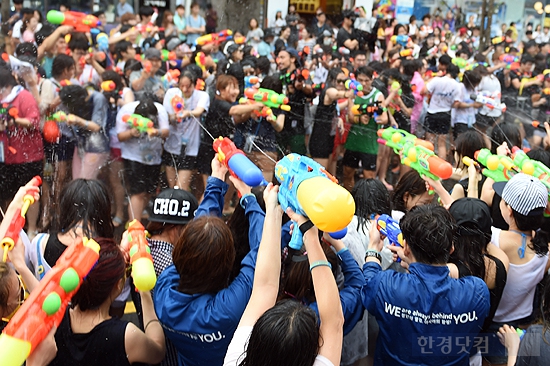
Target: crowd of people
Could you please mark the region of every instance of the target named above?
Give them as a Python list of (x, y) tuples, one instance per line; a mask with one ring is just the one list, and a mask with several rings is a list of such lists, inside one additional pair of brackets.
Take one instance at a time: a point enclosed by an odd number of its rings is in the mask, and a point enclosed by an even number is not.
[[(0, 308), (4, 327), (66, 249), (86, 237), (95, 238), (101, 247), (99, 260), (76, 293), (61, 322), (29, 357), (27, 365), (124, 365), (128, 364), (197, 365), (545, 365), (550, 364), (550, 285), (547, 281), (550, 222), (545, 215), (549, 195), (547, 178), (515, 172), (507, 182), (483, 175), (478, 164), (468, 163), (482, 148), (503, 157), (523, 148), (529, 158), (550, 167), (550, 29), (526, 23), (521, 37), (514, 23), (501, 26), (501, 34), (482, 43), (480, 24), (474, 17), (465, 20), (458, 7), (399, 24), (388, 7), (376, 6), (369, 17), (361, 6), (330, 20), (320, 7), (312, 20), (303, 19), (292, 4), (284, 20), (280, 11), (267, 29), (251, 18), (245, 29), (219, 30), (217, 13), (210, 4), (202, 17), (199, 4), (191, 3), (191, 15), (179, 4), (174, 14), (143, 6), (137, 15), (124, 0), (117, 5), (117, 26), (107, 31), (105, 13), (98, 11), (84, 23), (65, 5), (46, 21), (39, 11), (22, 7), (22, 0), (14, 0), (16, 12), (2, 26), (8, 38), (0, 65), (0, 200), (4, 213), (0, 237), (4, 236), (26, 194), (41, 199), (26, 211), (26, 227), (14, 249), (0, 248), (9, 261), (0, 263)], [(309, 156), (338, 178), (355, 200), (355, 213), (342, 240), (319, 231), (307, 217), (279, 205), (275, 163), (291, 152)], [(379, 143), (379, 135), (390, 127), (432, 142), (436, 155), (454, 166), (450, 193), (439, 179), (411, 168), (387, 145)], [(146, 223), (157, 283), (153, 291), (136, 291), (127, 275), (129, 238), (118, 234), (132, 219)], [(212, 149), (218, 137), (228, 137), (261, 171), (267, 186), (249, 187), (227, 168), (222, 151)], [(378, 216), (386, 214), (399, 224), (403, 240), (393, 243), (379, 233)], [(129, 297), (138, 309), (138, 325), (120, 319)], [(295, 250), (287, 245), (296, 230), (303, 237), (304, 247)], [(35, 176), (43, 176), (42, 191), (29, 182)]]

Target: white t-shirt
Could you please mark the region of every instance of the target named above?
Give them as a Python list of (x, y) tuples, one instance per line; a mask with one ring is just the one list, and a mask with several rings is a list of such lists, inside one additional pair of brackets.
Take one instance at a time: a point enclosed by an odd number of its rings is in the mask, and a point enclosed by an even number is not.
[(430, 102), (427, 109), (427, 113), (433, 113), (450, 112), (455, 101), (460, 101), (460, 84), (455, 80), (447, 76), (435, 77), (427, 84), (427, 89), (431, 95)]
[[(470, 128), (475, 122), (475, 109), (472, 107), (468, 108), (453, 108), (451, 114), (452, 116), (451, 121), (453, 127), (456, 123), (467, 124)], [(464, 84), (460, 83), (460, 98), (461, 102), (467, 103), (471, 103), (474, 101), (469, 97), (473, 92), (467, 90)]]
[[(224, 361), (224, 366), (236, 366), (244, 359), (249, 338), (253, 330), (253, 326), (245, 326), (237, 328), (229, 345)], [(318, 354), (313, 365), (314, 366), (334, 366), (332, 362), (325, 357)]]
[[(117, 149), (121, 149), (121, 145), (118, 139), (116, 128), (116, 124), (115, 122), (115, 127), (110, 129), (109, 134), (110, 142), (109, 146), (112, 148)], [(126, 93), (131, 91), (131, 89), (125, 86), (122, 90), (121, 99), (123, 100), (125, 97)], [(123, 107), (117, 107), (117, 114), (118, 112)]]
[(99, 85), (101, 83), (101, 79), (99, 75), (95, 69), (92, 65), (86, 64), (84, 67), (83, 71), (78, 80), (80, 84), (80, 85), (84, 86), (89, 83), (91, 83), (95, 85)]
[[(138, 138), (131, 138), (128, 140), (120, 143), (122, 158), (129, 160), (138, 162), (147, 165), (157, 165), (161, 164), (162, 146), (162, 139), (159, 137), (149, 137), (145, 132)], [(122, 120), (123, 115), (132, 115), (140, 102), (136, 101), (127, 104), (122, 107), (117, 114), (116, 121), (116, 130), (117, 134), (126, 131), (130, 128), (127, 123)], [(169, 129), (169, 124), (168, 115), (162, 104), (155, 103), (158, 113), (158, 124), (160, 130)]]
[[(495, 100), (497, 104), (501, 104), (501, 97), (500, 99), (501, 91), (501, 85), (497, 77), (493, 75), (488, 75), (483, 77), (478, 87), (479, 92), (484, 92), (492, 96)], [(498, 117), (502, 114), (501, 110), (496, 108), (492, 109), (489, 108), (484, 105), (480, 110), (479, 114), (492, 117)]]
[(12, 31), (12, 38), (16, 38), (21, 39), (22, 35), (21, 29), (23, 24), (23, 21), (20, 19), (15, 23), (13, 28)]
[[(200, 145), (200, 134), (201, 128), (196, 118), (188, 118), (174, 125), (170, 123), (170, 133), (164, 144), (164, 149), (168, 152), (180, 156), (182, 144), (186, 144), (186, 150), (185, 152), (187, 156), (197, 156)], [(175, 113), (170, 101), (176, 94), (184, 99), (184, 109), (191, 111), (200, 106), (207, 112), (210, 104), (210, 99), (207, 93), (203, 91), (195, 90), (189, 99), (185, 99), (182, 92), (179, 88), (175, 87), (168, 90), (165, 95), (163, 103), (164, 107), (169, 115)]]

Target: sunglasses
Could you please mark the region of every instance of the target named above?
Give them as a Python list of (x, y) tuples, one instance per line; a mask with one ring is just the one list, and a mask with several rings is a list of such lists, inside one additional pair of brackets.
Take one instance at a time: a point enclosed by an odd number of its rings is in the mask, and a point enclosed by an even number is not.
[(345, 83), (347, 79), (336, 79), (336, 82), (340, 84), (344, 84)]
[(316, 16), (320, 16), (324, 14), (323, 12), (319, 12), (321, 13), (317, 13)]

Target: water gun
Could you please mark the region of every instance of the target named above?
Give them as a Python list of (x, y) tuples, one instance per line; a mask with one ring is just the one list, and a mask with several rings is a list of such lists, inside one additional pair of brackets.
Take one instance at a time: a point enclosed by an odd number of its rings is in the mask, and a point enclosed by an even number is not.
[[(28, 194), (23, 197), (23, 201), (20, 208), (18, 208), (8, 228), (4, 237), (0, 242), (3, 250), (3, 261), (6, 262), (8, 253), (16, 244), (19, 238), (20, 231), (22, 230), (24, 226), (26, 221), (25, 216), (29, 208), (35, 201), (33, 195)], [(36, 176), (31, 180), (32, 186), (38, 187), (42, 184), (42, 180), (40, 176)]]
[(143, 68), (145, 72), (150, 73), (151, 73), (152, 69), (152, 63), (148, 60), (146, 60), (143, 64)]
[[(274, 121), (276, 118), (273, 113), (272, 109), (266, 106), (264, 106), (261, 111), (255, 110), (253, 112), (256, 117), (263, 117), (267, 119), (268, 120)], [(252, 103), (252, 101), (246, 98), (240, 98), (239, 103), (240, 104), (248, 104)]]
[(452, 166), (446, 161), (435, 155), (433, 144), (427, 141), (419, 139), (415, 136), (403, 130), (391, 128), (381, 129), (377, 131), (379, 137), (378, 142), (387, 146), (393, 149), (395, 153), (402, 156), (401, 163), (415, 170), (420, 174), (428, 177), (434, 180), (443, 179), (447, 179), (451, 177), (453, 170)]
[(452, 60), (452, 63), (458, 67), (460, 69), (466, 69), (469, 65), (468, 61), (457, 57)]
[(55, 120), (47, 119), (49, 120), (46, 120), (42, 129), (43, 136), (45, 141), (51, 143), (56, 143), (60, 137), (61, 135), (59, 128)]
[(357, 104), (352, 107), (351, 111), (353, 115), (357, 116), (366, 115), (370, 115), (374, 117), (376, 117), (383, 108), (381, 108), (380, 104), (382, 104), (378, 101), (371, 103)]
[(175, 52), (166, 50), (167, 49), (162, 49), (161, 52), (161, 60), (164, 61), (173, 61), (177, 59)]
[(162, 82), (169, 86), (171, 85), (175, 85), (178, 81), (180, 75), (180, 71), (177, 69), (171, 69), (167, 71), (165, 75), (161, 78)]
[(213, 43), (218, 43), (218, 44), (226, 41), (232, 39), (232, 35), (233, 33), (231, 30), (227, 29), (221, 31), (217, 33), (212, 33), (201, 36), (195, 41), (195, 45), (202, 46)]
[(514, 41), (510, 38), (505, 36), (500, 36), (493, 38), (491, 41), (492, 44), (495, 45), (505, 42), (507, 43), (511, 43)]
[(353, 90), (355, 95), (359, 96), (363, 96), (363, 91), (362, 93), (363, 87), (360, 83), (353, 79), (347, 79), (345, 83), (345, 88), (348, 90)]
[(206, 56), (202, 51), (197, 53), (195, 57), (195, 63), (201, 68), (203, 72), (206, 71)]
[(399, 52), (400, 57), (409, 57), (413, 55), (413, 50), (411, 49), (404, 49)]
[(481, 164), (486, 167), (481, 170), (482, 174), (496, 182), (507, 181), (520, 171), (512, 159), (506, 156), (492, 154), (490, 150), (484, 148), (475, 152), (474, 157)]
[(59, 112), (55, 112), (52, 116), (52, 119), (57, 122), (66, 122), (68, 118), (68, 116), (65, 112), (61, 111), (57, 111)]
[(19, 114), (18, 108), (8, 105), (10, 104), (4, 103), (0, 108), (0, 119), (5, 122), (9, 121), (9, 120), (18, 118), (18, 112)]
[(516, 147), (512, 149), (513, 153), (512, 156), (514, 164), (524, 173), (530, 175), (539, 179), (546, 187), (550, 191), (550, 169), (545, 165), (541, 162), (536, 160), (530, 159), (524, 151)]
[(296, 80), (297, 81), (302, 81), (302, 82), (310, 78), (310, 71), (307, 69), (297, 69), (293, 72), (287, 73), (283, 75), (280, 76), (282, 83), (286, 85), (290, 84)]
[(150, 133), (154, 128), (154, 124), (150, 119), (137, 114), (132, 114), (130, 115), (126, 115), (122, 116), (122, 120), (128, 124), (131, 128), (135, 128), (141, 133)]
[(540, 122), (535, 120), (535, 121), (532, 122), (532, 126), (543, 131), (547, 131), (546, 130), (543, 123)]
[[(383, 214), (376, 217), (376, 222), (377, 228), (380, 233), (388, 238), (389, 242), (393, 245), (403, 247), (403, 236), (399, 226), (399, 223), (390, 216), (386, 214)], [(397, 262), (399, 262), (402, 260), (398, 257)]]
[[(185, 105), (182, 97), (176, 94), (172, 98), (170, 102), (173, 109), (176, 115), (176, 116), (181, 115), (181, 114), (184, 110)], [(178, 122), (182, 121), (178, 118)]]
[(438, 50), (438, 48), (439, 47), (435, 46), (431, 48), (426, 52), (427, 57), (428, 56), (429, 56), (437, 54)]
[(470, 64), (466, 66), (465, 70), (473, 70), (479, 66), (481, 66), (488, 67), (488, 63), (484, 62), (480, 63), (475, 62), (477, 63)]
[(550, 73), (550, 69), (545, 69), (542, 73), (533, 77), (529, 78), (523, 78), (521, 79), (521, 83), (519, 91), (519, 95), (521, 95), (525, 84), (530, 82), (537, 81), (543, 82), (545, 75), (549, 74)]
[(397, 91), (398, 96), (400, 96), (402, 95), (402, 91), (400, 83), (396, 81), (392, 82), (390, 89), (393, 93), (393, 91)]
[(112, 92), (116, 90), (116, 85), (114, 81), (110, 80), (106, 80), (101, 83), (101, 89), (106, 92)]
[(290, 111), (291, 108), (288, 104), (288, 98), (283, 94), (279, 94), (271, 90), (261, 88), (257, 89), (253, 88), (247, 88), (244, 93), (247, 98), (264, 104), (267, 107), (272, 108), (278, 108), (285, 111)]
[(325, 83), (321, 83), (319, 84), (313, 84), (312, 87), (313, 92), (317, 94), (321, 93), (321, 92), (325, 87)]
[(109, 38), (105, 33), (101, 32), (96, 37), (96, 43), (99, 51), (106, 53), (109, 49), (109, 47), (108, 40)]
[(500, 110), (504, 113), (506, 110), (506, 105), (503, 103), (497, 103), (495, 99), (481, 94), (476, 94), (474, 93), (470, 95), (470, 98), (476, 102), (483, 104), (488, 108), (491, 109), (495, 109)]
[(516, 328), (516, 332), (520, 338), (520, 342), (523, 339), (526, 333), (526, 330), (518, 328)]
[(338, 53), (340, 53), (342, 55), (349, 55), (351, 51), (348, 48), (344, 47), (339, 47), (338, 49)]
[(214, 140), (213, 144), (213, 148), (216, 153), (218, 153), (218, 158), (228, 169), (231, 175), (235, 176), (249, 186), (254, 187), (262, 184), (266, 184), (261, 171), (257, 166), (253, 164), (243, 151), (237, 148), (233, 142), (229, 138), (220, 136), (219, 138)]
[(391, 42), (394, 44), (399, 44), (403, 47), (406, 47), (410, 40), (411, 40), (409, 36), (407, 35), (395, 35), (391, 37)]
[(244, 80), (245, 86), (245, 88), (250, 88), (259, 86), (260, 81), (258, 77), (253, 75), (249, 75), (251, 76), (245, 76)]
[[(139, 33), (149, 33), (153, 31), (153, 30), (156, 26), (153, 21), (152, 21), (145, 25), (140, 23), (133, 27), (138, 30)], [(164, 31), (164, 28), (158, 28), (159, 31)]]
[[(295, 153), (291, 153), (283, 157), (275, 166), (275, 175), (280, 184), (278, 199), (284, 211), (289, 207), (295, 212), (308, 217), (316, 227), (323, 231), (331, 233), (332, 237), (339, 239), (346, 235), (346, 227), (351, 221), (355, 212), (355, 203), (349, 191), (339, 185), (337, 180), (318, 163), (312, 159)], [(289, 245), (293, 249), (299, 250), (303, 246), (302, 235), (296, 222)]]
[(96, 28), (102, 25), (97, 17), (83, 13), (79, 12), (70, 11), (62, 12), (55, 10), (50, 10), (47, 14), (47, 21), (52, 24), (61, 25), (68, 25), (74, 27), (77, 32), (89, 33), (92, 28)]
[(520, 61), (520, 59), (519, 57), (508, 54), (504, 54), (499, 57), (499, 59), (500, 61), (505, 63), (507, 64), (507, 68), (510, 68), (513, 63), (516, 63)]
[[(246, 37), (244, 36), (237, 36), (239, 37), (234, 37), (233, 40), (235, 44), (241, 45), (245, 43), (246, 41)], [(230, 39), (229, 37), (228, 39)]]
[(131, 268), (133, 281), (136, 287), (140, 291), (149, 291), (153, 289), (157, 280), (152, 257), (150, 253), (150, 249), (146, 239), (146, 231), (142, 224), (136, 219), (135, 219), (129, 223), (127, 240), (129, 244), (129, 251)]
[(0, 357), (3, 366), (20, 366), (44, 339), (52, 328), (60, 324), (64, 316), (67, 305), (99, 258), (100, 246), (92, 239), (83, 238), (81, 242), (67, 247), (54, 266), (45, 276), (8, 323), (0, 337)]

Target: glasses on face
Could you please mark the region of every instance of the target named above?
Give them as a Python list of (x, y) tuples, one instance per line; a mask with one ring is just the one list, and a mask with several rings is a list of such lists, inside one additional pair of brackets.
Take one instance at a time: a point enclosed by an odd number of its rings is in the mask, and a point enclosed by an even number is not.
[(320, 16), (324, 14), (323, 12), (320, 12), (316, 14), (316, 16)]
[(345, 83), (347, 79), (336, 79), (336, 82), (339, 84), (343, 84)]

